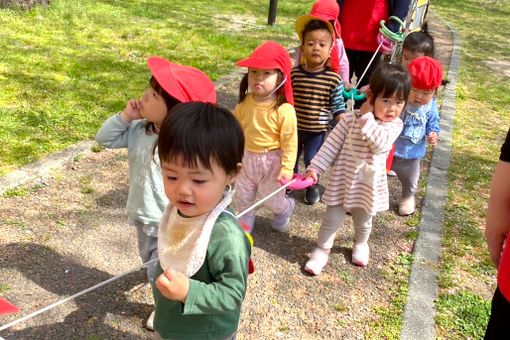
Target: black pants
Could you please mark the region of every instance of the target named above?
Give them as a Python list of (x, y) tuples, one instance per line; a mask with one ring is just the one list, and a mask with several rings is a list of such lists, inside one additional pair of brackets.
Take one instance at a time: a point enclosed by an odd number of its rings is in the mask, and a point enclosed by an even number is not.
[[(373, 56), (374, 52), (346, 49), (346, 53), (349, 63), (349, 83), (351, 79), (353, 74), (355, 73), (358, 81), (363, 74), (370, 60)], [(359, 89), (363, 86), (368, 84), (371, 75), (374, 71), (378, 65), (379, 61), (381, 58), (381, 53), (377, 53), (376, 57), (375, 57), (360, 83), (357, 88)], [(355, 101), (355, 109), (359, 108), (362, 104), (363, 100), (361, 101)]]
[(498, 286), (493, 297), (492, 301), (491, 314), (485, 335), (484, 340), (500, 339), (510, 339), (510, 303), (502, 294)]

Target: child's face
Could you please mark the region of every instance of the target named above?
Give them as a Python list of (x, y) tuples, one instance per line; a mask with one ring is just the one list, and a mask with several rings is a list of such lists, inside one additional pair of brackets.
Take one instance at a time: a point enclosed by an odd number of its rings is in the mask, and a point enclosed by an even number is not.
[(248, 85), (255, 99), (259, 101), (272, 101), (274, 98), (274, 96), (268, 97), (275, 88), (276, 88), (278, 80), (278, 70), (259, 69), (253, 68), (249, 68), (248, 73)]
[(149, 87), (144, 94), (141, 100), (140, 115), (146, 120), (154, 123), (159, 129), (163, 121), (167, 114), (168, 110), (166, 103), (164, 98), (156, 92), (153, 88)]
[(221, 200), (226, 186), (233, 183), (236, 176), (227, 176), (222, 168), (216, 162), (211, 161), (211, 170), (208, 170), (199, 163), (196, 168), (191, 168), (183, 162), (182, 157), (178, 157), (172, 161), (162, 162), (162, 172), (164, 183), (165, 193), (170, 201), (184, 216), (191, 217), (199, 216), (210, 212)]
[(428, 104), (434, 98), (436, 91), (436, 89), (428, 90), (423, 90), (412, 87), (411, 86), (410, 94), (409, 92), (408, 102), (416, 106), (420, 106)]
[(425, 55), (421, 52), (415, 52), (405, 49), (402, 52), (402, 57), (401, 64), (407, 69), (408, 66), (410, 62), (417, 58), (422, 57)]
[(330, 31), (325, 29), (318, 29), (306, 33), (303, 39), (303, 43), (301, 46), (302, 53), (306, 61), (307, 67), (314, 68), (321, 65), (328, 59), (332, 45), (332, 37)]
[(374, 104), (374, 113), (375, 117), (385, 122), (391, 121), (399, 117), (404, 107), (406, 102), (398, 97), (395, 94), (390, 97), (384, 97), (380, 95), (375, 99)]

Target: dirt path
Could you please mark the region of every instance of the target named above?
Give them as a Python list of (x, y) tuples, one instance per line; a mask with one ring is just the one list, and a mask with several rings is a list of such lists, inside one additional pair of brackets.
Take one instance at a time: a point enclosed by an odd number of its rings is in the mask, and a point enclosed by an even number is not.
[[(270, 230), (270, 214), (263, 208), (258, 210), (254, 235), (255, 246), (253, 256), (257, 270), (250, 276), (247, 296), (243, 306), (238, 339), (359, 339), (377, 330), (377, 321), (381, 314), (401, 316), (403, 305), (397, 310), (389, 309), (391, 300), (400, 299), (406, 288), (407, 262), (413, 246), (412, 236), (416, 234), (416, 217), (401, 218), (396, 212), (400, 187), (395, 179), (390, 179), (390, 210), (376, 216), (371, 240), (371, 262), (365, 269), (350, 264), (353, 231), (349, 217), (338, 233), (328, 266), (319, 277), (310, 277), (301, 270), (315, 244), (315, 239), (325, 208), (322, 202), (311, 207), (302, 203), (302, 192), (292, 193), (298, 203), (288, 233), (282, 234)], [(126, 152), (107, 150), (78, 157), (72, 163), (54, 172), (23, 190), (18, 190), (18, 196), (0, 198), (0, 296), (21, 308), (19, 315), (0, 316), (0, 325), (4, 324), (141, 264), (137, 252), (135, 231), (126, 225), (124, 206), (128, 190)], [(140, 271), (0, 333), (5, 339), (150, 339), (153, 333), (144, 329), (145, 320), (152, 310), (150, 288), (145, 282), (144, 272)], [(436, 21), (431, 21), (431, 28), (437, 43), (438, 58), (447, 66), (451, 47), (450, 32)], [(231, 107), (236, 101), (238, 80), (234, 77), (220, 88), (219, 102)]]

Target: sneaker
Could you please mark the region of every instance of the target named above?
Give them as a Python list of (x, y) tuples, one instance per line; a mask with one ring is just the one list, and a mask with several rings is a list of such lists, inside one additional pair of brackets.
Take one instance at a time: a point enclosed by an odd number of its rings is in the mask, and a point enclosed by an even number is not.
[(317, 246), (313, 251), (308, 262), (306, 264), (304, 270), (308, 273), (315, 276), (320, 274), (322, 270), (326, 265), (328, 260), (328, 256), (330, 252), (330, 250), (323, 249)]
[(391, 170), (390, 169), (387, 173), (387, 176), (394, 177), (398, 176), (397, 175), (395, 171)]
[(320, 201), (320, 194), (319, 189), (317, 185), (313, 185), (311, 186), (306, 188), (304, 199), (305, 203), (309, 205), (312, 205)]
[(367, 243), (355, 243), (353, 247), (352, 254), (352, 262), (357, 265), (361, 266), (365, 266), (368, 264), (369, 258), (369, 247)]
[(289, 221), (292, 214), (295, 206), (295, 202), (294, 200), (289, 198), (290, 207), (289, 208), (285, 213), (280, 215), (276, 214), (275, 213), (271, 224), (272, 228), (278, 231), (283, 232), (287, 230)]
[(415, 210), (415, 199), (414, 195), (407, 198), (401, 200), (399, 204), (399, 214), (403, 216), (405, 216), (413, 214)]
[(153, 310), (146, 322), (146, 328), (152, 331), (154, 330), (154, 325), (153, 327), (155, 314), (154, 310)]
[(246, 215), (246, 214), (242, 216), (239, 219), (240, 224), (244, 227), (245, 225), (248, 229), (249, 230), (244, 230), (251, 234), (254, 226), (255, 216), (255, 214), (251, 215)]

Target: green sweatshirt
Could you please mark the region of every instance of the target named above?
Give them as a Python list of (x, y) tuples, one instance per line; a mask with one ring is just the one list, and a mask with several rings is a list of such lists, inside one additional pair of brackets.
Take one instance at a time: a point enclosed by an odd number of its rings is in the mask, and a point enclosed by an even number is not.
[[(153, 291), (155, 303), (155, 311), (154, 328), (163, 338), (186, 339), (215, 339), (227, 337), (235, 332), (238, 326), (241, 306), (245, 296), (248, 272), (248, 263), (251, 253), (251, 246), (244, 232), (235, 218), (226, 213), (222, 213), (216, 221), (212, 230), (207, 250), (206, 258), (201, 268), (190, 279), (189, 291), (185, 304), (166, 299), (153, 284)], [(158, 262), (154, 278), (155, 280), (164, 272)]]

